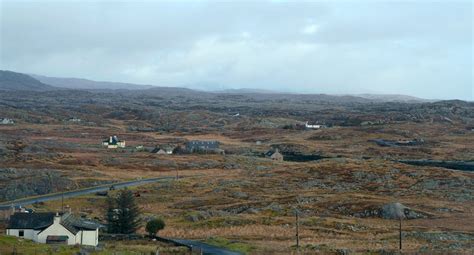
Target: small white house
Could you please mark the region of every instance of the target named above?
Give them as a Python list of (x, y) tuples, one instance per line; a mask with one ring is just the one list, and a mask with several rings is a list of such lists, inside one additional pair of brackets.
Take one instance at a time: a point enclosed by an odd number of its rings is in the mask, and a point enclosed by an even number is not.
[(109, 139), (103, 141), (102, 144), (102, 145), (107, 147), (108, 148), (113, 148), (111, 149), (118, 148), (124, 148), (125, 146), (125, 141), (120, 141), (117, 136), (110, 136)]
[(70, 122), (81, 122), (82, 120), (80, 118), (74, 117), (72, 117), (67, 120)]
[(13, 125), (14, 123), (15, 122), (11, 119), (7, 118), (0, 118), (0, 125)]
[(318, 129), (322, 128), (322, 125), (317, 125), (309, 124), (308, 120), (305, 124), (305, 127), (308, 129)]
[(61, 215), (49, 212), (47, 213), (27, 213), (17, 212), (10, 217), (9, 223), (6, 229), (6, 234), (12, 236), (33, 240), (34, 242), (52, 244), (83, 245), (94, 246), (98, 246), (99, 229), (102, 225), (92, 221), (75, 217), (69, 213), (65, 213)]

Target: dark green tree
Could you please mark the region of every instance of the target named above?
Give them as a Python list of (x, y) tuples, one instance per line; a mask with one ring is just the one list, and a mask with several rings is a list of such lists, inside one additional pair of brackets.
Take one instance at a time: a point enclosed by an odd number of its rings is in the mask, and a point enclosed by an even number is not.
[(159, 231), (165, 228), (165, 224), (164, 220), (160, 218), (155, 218), (157, 219), (153, 219), (147, 222), (146, 226), (146, 230), (149, 234), (149, 236), (154, 237), (155, 237), (158, 232)]
[(118, 227), (118, 216), (117, 212), (118, 212), (116, 203), (116, 199), (114, 197), (108, 196), (107, 199), (107, 208), (106, 212), (107, 228), (107, 232), (112, 233), (117, 233), (119, 232)]
[(108, 198), (107, 218), (108, 230), (110, 233), (131, 234), (136, 232), (140, 225), (140, 211), (133, 194), (130, 190), (124, 189), (119, 192), (118, 196), (114, 198), (112, 197)]

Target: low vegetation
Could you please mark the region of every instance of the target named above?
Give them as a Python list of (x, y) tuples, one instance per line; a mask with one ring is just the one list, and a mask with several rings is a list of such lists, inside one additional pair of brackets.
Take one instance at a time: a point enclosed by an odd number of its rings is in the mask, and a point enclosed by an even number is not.
[[(1, 117), (13, 118), (16, 124), (0, 126), (0, 200), (5, 201), (23, 197), (149, 177), (170, 176), (179, 178), (129, 189), (126, 193), (112, 189), (107, 195), (116, 198), (126, 194), (127, 198), (120, 201), (98, 194), (66, 199), (64, 203), (76, 214), (91, 217), (110, 226), (114, 233), (151, 234), (145, 223), (159, 215), (166, 223), (166, 228), (158, 231), (160, 237), (198, 240), (250, 254), (290, 254), (295, 251), (295, 207), (301, 211), (299, 219), (300, 249), (310, 254), (319, 252), (340, 253), (378, 253), (398, 251), (398, 221), (389, 218), (384, 208), (398, 201), (409, 209), (409, 218), (403, 221), (404, 253), (441, 253), (472, 254), (474, 238), (473, 216), (474, 200), (474, 173), (469, 170), (474, 159), (474, 103), (459, 101), (417, 102), (408, 103), (375, 101), (352, 97), (343, 98), (320, 95), (292, 95), (220, 94), (185, 92), (151, 90), (147, 91), (87, 92), (50, 91), (38, 92), (0, 91)], [(157, 146), (171, 144), (183, 147), (188, 140), (218, 140), (226, 154), (186, 154), (158, 155), (149, 152)], [(158, 246), (172, 254), (187, 249), (156, 243), (148, 238), (144, 240), (112, 242), (104, 241), (103, 255), (110, 251), (154, 252)], [(114, 209), (135, 208), (119, 203), (133, 198), (140, 213), (140, 225), (130, 218), (128, 227), (114, 227)], [(12, 247), (53, 249), (49, 246), (37, 245), (30, 242), (2, 237), (1, 253), (11, 252)], [(106, 149), (99, 143), (113, 134), (126, 141), (127, 147), (119, 149)], [(58, 211), (62, 201), (51, 201), (28, 206), (38, 211)], [(276, 162), (265, 157), (264, 153), (277, 147), (287, 160)], [(323, 129), (309, 130), (300, 127), (307, 121), (324, 125)], [(64, 247), (64, 252), (75, 253), (79, 247)], [(72, 116), (80, 118), (81, 122), (66, 121)], [(405, 141), (424, 141), (407, 145)]]

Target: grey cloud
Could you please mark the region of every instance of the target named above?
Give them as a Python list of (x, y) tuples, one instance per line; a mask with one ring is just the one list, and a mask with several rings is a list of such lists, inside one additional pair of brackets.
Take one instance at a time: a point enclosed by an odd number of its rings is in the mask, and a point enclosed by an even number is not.
[(330, 93), (398, 93), (430, 98), (459, 98), (473, 100), (472, 75), (472, 5), (470, 1), (443, 2), (388, 1), (302, 2), (243, 2), (162, 2), (58, 1), (5, 1), (1, 1), (0, 68), (54, 76), (65, 76), (160, 85), (198, 87), (219, 86), (232, 88), (251, 87), (297, 92)]

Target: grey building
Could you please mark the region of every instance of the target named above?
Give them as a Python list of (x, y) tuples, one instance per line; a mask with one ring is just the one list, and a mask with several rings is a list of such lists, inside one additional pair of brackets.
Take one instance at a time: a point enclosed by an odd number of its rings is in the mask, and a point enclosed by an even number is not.
[(219, 142), (217, 141), (204, 141), (194, 140), (186, 143), (186, 149), (188, 152), (203, 151), (214, 151), (218, 149), (219, 149)]

